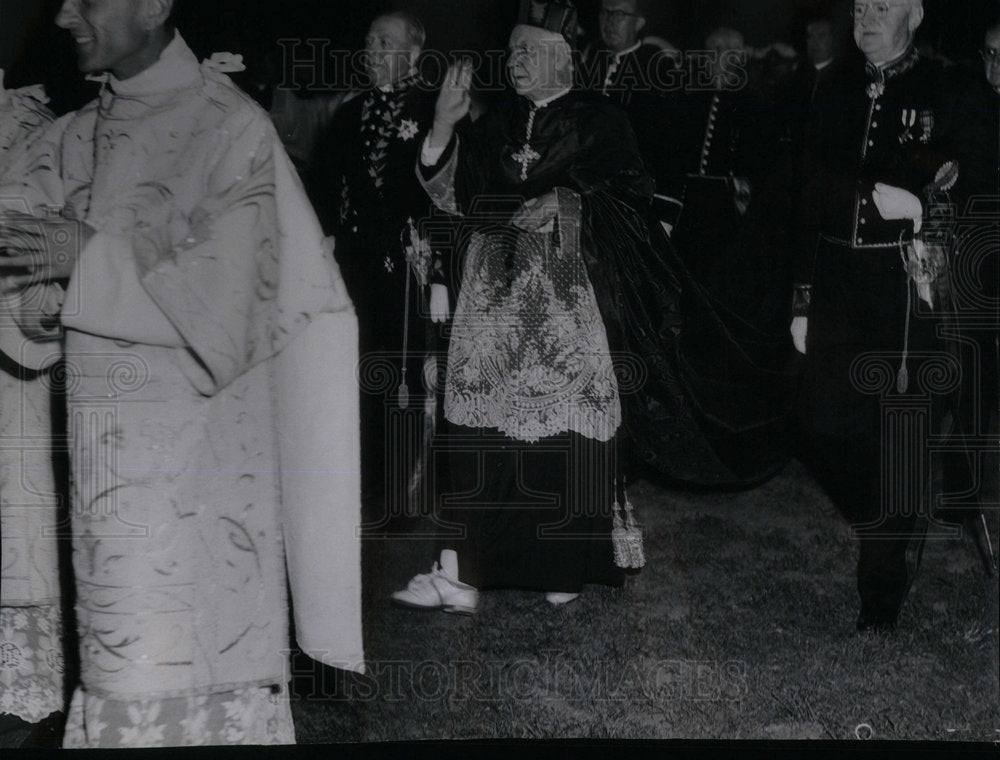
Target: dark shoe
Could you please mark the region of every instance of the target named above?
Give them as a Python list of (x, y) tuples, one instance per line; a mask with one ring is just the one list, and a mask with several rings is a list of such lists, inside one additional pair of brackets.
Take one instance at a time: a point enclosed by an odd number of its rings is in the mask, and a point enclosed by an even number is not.
[(889, 612), (885, 610), (865, 610), (863, 609), (859, 615), (856, 623), (856, 627), (859, 632), (888, 633), (892, 633), (895, 629), (898, 610), (894, 612)]

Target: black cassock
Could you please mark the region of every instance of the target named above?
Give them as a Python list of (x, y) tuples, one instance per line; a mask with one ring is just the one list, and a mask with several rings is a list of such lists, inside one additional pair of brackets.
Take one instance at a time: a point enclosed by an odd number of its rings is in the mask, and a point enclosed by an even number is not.
[(746, 90), (720, 89), (679, 91), (665, 104), (666, 122), (662, 160), (669, 171), (659, 180), (659, 194), (678, 199), (681, 208), (671, 238), (693, 276), (732, 310), (758, 328), (777, 336), (785, 333), (788, 320), (787, 301), (792, 269), (787, 253), (789, 206), (784, 179), (780, 172), (780, 112), (754, 92)]
[[(444, 409), (453, 433), (444, 444), (456, 463), (441, 520), (467, 529), (469, 540), (446, 540), (445, 547), (458, 549), (461, 579), (482, 588), (511, 586), (576, 592), (584, 582), (617, 582), (610, 549), (611, 454), (607, 445), (620, 423), (636, 455), (671, 477), (701, 484), (740, 484), (765, 477), (784, 462), (783, 410), (788, 401), (774, 392), (786, 375), (769, 370), (781, 349), (721, 307), (688, 275), (652, 214), (653, 184), (644, 169), (626, 116), (616, 106), (573, 91), (536, 110), (522, 97), (500, 104), (475, 125), (463, 124), (437, 164), (421, 168), (426, 189), (441, 210), (465, 215), (463, 224), (479, 233), (472, 237), (451, 339)], [(552, 230), (527, 235), (508, 224), (522, 201), (555, 190), (559, 203), (559, 218)]]

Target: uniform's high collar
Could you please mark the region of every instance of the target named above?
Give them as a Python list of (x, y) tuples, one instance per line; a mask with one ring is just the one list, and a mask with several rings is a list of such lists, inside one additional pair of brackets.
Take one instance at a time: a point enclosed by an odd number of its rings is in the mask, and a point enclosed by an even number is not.
[(398, 82), (388, 85), (373, 88), (373, 92), (385, 96), (389, 96), (395, 94), (404, 93), (413, 87), (419, 81), (419, 74), (416, 72), (412, 72)]
[(911, 44), (903, 54), (896, 59), (881, 65), (877, 65), (869, 61), (865, 62), (865, 69), (869, 76), (876, 82), (885, 82), (910, 70), (919, 62), (920, 56), (916, 47)]
[(187, 45), (179, 33), (175, 31), (174, 37), (164, 49), (156, 62), (136, 75), (121, 81), (112, 75), (108, 76), (108, 86), (114, 94), (130, 97), (141, 97), (180, 89), (192, 84), (201, 78), (201, 68), (197, 58)]

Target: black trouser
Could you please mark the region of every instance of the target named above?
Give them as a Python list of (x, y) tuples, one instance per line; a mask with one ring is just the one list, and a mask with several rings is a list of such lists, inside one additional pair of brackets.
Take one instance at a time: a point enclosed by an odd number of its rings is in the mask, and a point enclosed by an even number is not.
[[(935, 336), (936, 317), (917, 307), (916, 295), (906, 296), (909, 287), (898, 248), (856, 250), (824, 239), (818, 251), (809, 321), (802, 404), (803, 421), (810, 443), (811, 464), (840, 511), (854, 527), (860, 542), (858, 585), (863, 613), (894, 620), (908, 587), (907, 547), (922, 540), (921, 521), (929, 509), (930, 467), (926, 436), (938, 430), (946, 383), (935, 384), (933, 373), (925, 371), (934, 363), (952, 367)], [(904, 345), (909, 353), (905, 366), (910, 378), (905, 389), (899, 387)]]
[[(381, 520), (380, 513), (398, 512), (404, 502), (409, 478), (421, 445), (420, 414), (426, 392), (422, 375), (428, 323), (422, 289), (392, 246), (399, 247), (398, 235), (368, 240), (347, 236), (338, 240), (345, 278), (355, 307), (359, 328), (359, 371), (362, 493), (378, 505), (374, 519)], [(408, 411), (400, 410), (399, 391), (404, 379), (409, 396)], [(406, 289), (407, 276), (410, 281), (408, 304)]]
[(859, 541), (859, 561), (857, 571), (857, 585), (863, 613), (894, 618), (903, 601), (910, 580), (907, 559), (907, 551), (913, 540), (920, 540), (917, 533), (918, 517), (916, 513), (891, 515), (884, 510), (881, 499), (880, 451), (874, 450), (863, 440), (829, 436), (816, 436), (811, 439), (810, 460), (814, 471), (840, 511), (852, 526)]

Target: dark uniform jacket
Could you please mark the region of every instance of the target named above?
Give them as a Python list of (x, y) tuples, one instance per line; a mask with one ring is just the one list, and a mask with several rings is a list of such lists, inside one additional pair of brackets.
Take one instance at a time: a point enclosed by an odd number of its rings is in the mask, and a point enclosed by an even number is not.
[(946, 162), (945, 149), (940, 135), (945, 93), (942, 68), (937, 62), (921, 59), (913, 47), (901, 59), (880, 71), (857, 55), (831, 65), (837, 66), (822, 82), (816, 94), (806, 137), (806, 166), (810, 174), (803, 191), (797, 281), (803, 284), (812, 282), (817, 246), (820, 236), (853, 249), (898, 249), (900, 241), (913, 230), (908, 220), (882, 220), (870, 196), (877, 182), (898, 186), (920, 196)]
[(918, 391), (921, 362), (945, 348), (935, 334), (942, 310), (939, 298), (934, 309), (924, 304), (910, 280), (906, 266), (915, 229), (911, 220), (883, 220), (871, 196), (876, 182), (908, 189), (925, 203), (925, 228), (932, 228), (929, 190), (956, 164), (947, 157), (948, 144), (955, 139), (946, 130), (949, 119), (944, 101), (943, 70), (937, 62), (922, 60), (914, 48), (881, 71), (858, 56), (845, 59), (820, 86), (808, 129), (806, 165), (812, 169), (804, 190), (799, 243), (795, 314), (809, 317), (804, 385), (805, 421), (812, 435), (852, 440), (876, 459), (881, 434), (879, 398), (855, 375), (866, 362), (876, 361), (898, 391)]
[[(401, 318), (405, 262), (404, 247), (411, 219), (416, 227), (430, 212), (430, 204), (415, 175), (415, 166), (422, 141), (433, 122), (436, 95), (420, 78), (412, 77), (388, 92), (374, 89), (359, 93), (342, 105), (325, 137), (321, 138), (317, 185), (317, 204), (326, 231), (336, 236), (336, 256), (350, 293), (362, 316), (368, 302), (381, 309), (386, 298), (400, 296), (398, 311)], [(442, 281), (439, 267), (430, 266), (430, 273)]]

